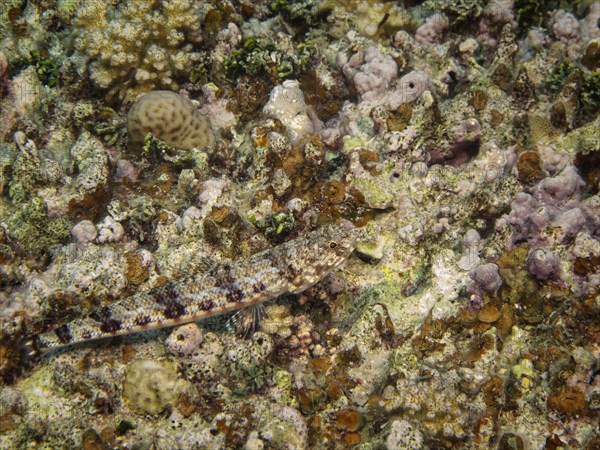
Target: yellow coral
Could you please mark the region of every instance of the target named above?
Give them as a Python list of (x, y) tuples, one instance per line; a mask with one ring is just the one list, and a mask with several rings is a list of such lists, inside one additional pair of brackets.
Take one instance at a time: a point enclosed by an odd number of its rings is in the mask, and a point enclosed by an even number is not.
[(179, 87), (173, 78), (188, 74), (193, 66), (200, 59), (200, 54), (193, 51), (193, 45), (201, 41), (201, 24), (205, 13), (201, 2), (190, 0), (131, 0), (114, 9), (101, 0), (90, 0), (83, 3), (76, 13), (74, 22), (80, 32), (75, 41), (75, 46), (84, 63), (89, 65), (90, 77), (100, 87), (117, 91), (122, 87), (122, 83), (130, 78), (135, 68), (134, 78), (136, 83), (127, 90), (125, 98), (134, 99), (138, 94), (150, 91), (160, 87), (174, 90)]

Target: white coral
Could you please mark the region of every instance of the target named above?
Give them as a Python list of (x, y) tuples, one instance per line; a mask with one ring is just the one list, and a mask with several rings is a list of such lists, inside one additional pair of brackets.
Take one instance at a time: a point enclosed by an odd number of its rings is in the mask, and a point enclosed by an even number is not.
[(555, 12), (550, 20), (550, 27), (555, 37), (560, 40), (566, 43), (577, 40), (580, 35), (580, 27), (578, 21), (574, 15), (561, 9)]
[(124, 230), (122, 225), (111, 217), (107, 216), (102, 223), (97, 226), (98, 228), (99, 235), (97, 239), (99, 243), (108, 242), (116, 242), (120, 240), (124, 235)]
[(297, 143), (306, 135), (313, 132), (313, 125), (308, 115), (308, 108), (305, 102), (303, 94), (299, 86), (299, 82), (295, 80), (285, 80), (282, 85), (275, 86), (271, 92), (269, 100), (263, 110), (268, 115), (281, 121), (288, 131), (290, 139), (293, 143)]
[(97, 236), (97, 231), (94, 225), (91, 221), (87, 220), (82, 220), (72, 228), (71, 233), (76, 243), (85, 243), (93, 241)]

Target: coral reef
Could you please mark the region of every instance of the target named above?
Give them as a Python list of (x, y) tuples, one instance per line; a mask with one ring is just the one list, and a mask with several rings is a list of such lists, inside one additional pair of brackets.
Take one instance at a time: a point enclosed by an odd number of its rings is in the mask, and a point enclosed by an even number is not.
[[(0, 448), (362, 449), (599, 448), (600, 386), (600, 150), (599, 1), (475, 0), (414, 2), (282, 0), (8, 1), (0, 6)], [(81, 343), (36, 356), (33, 335), (50, 332), (65, 339), (66, 322), (87, 316), (106, 318), (109, 304), (145, 291), (155, 296), (158, 307), (173, 298), (186, 298), (187, 282), (229, 273), (232, 263), (325, 226), (346, 221), (360, 230), (356, 249), (340, 269), (298, 294), (287, 294), (235, 317), (223, 313), (194, 323)], [(246, 314), (262, 320), (236, 334), (231, 325)], [(238, 279), (225, 276), (219, 288), (235, 296)], [(292, 276), (295, 262), (280, 258)]]

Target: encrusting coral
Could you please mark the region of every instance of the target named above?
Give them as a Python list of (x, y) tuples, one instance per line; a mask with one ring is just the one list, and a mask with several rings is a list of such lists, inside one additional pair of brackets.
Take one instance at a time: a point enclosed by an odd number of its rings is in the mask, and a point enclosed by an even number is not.
[(184, 380), (178, 379), (176, 365), (168, 361), (137, 360), (128, 366), (126, 372), (123, 387), (123, 396), (134, 410), (140, 413), (153, 414), (159, 414), (169, 405), (174, 403), (181, 393), (186, 384)]

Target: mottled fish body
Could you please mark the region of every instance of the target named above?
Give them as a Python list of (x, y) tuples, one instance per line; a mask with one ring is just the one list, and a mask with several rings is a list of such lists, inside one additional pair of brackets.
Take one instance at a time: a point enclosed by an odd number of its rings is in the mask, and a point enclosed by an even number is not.
[(286, 293), (299, 293), (313, 285), (344, 263), (355, 247), (358, 235), (357, 229), (349, 225), (329, 225), (270, 249), (228, 264), (221, 264), (210, 270), (144, 291), (105, 307), (84, 318), (67, 323), (52, 331), (38, 335), (27, 343), (31, 354), (81, 342), (183, 324), (261, 304)]

